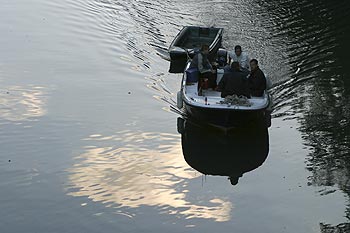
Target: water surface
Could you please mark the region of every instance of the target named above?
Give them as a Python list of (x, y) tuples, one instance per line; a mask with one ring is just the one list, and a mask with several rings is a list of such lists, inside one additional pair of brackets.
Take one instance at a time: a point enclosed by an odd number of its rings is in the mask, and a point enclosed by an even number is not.
[[(7, 232), (267, 232), (339, 232), (349, 230), (349, 116), (349, 90), (348, 53), (350, 5), (345, 1), (290, 1), (201, 1), (138, 1), (99, 0), (50, 2), (44, 1), (3, 1), (0, 10), (0, 129), (0, 232)], [(195, 128), (186, 128), (190, 142), (178, 133), (175, 97), (180, 85), (181, 75), (168, 74), (167, 47), (184, 24), (224, 27), (224, 46), (230, 50), (238, 43), (253, 57), (259, 60), (260, 66), (275, 84), (271, 91), (275, 99), (272, 127), (260, 134), (236, 132), (231, 136), (207, 128), (198, 135)], [(203, 169), (203, 163), (193, 165), (193, 156), (204, 151), (208, 159), (218, 156), (222, 159), (232, 159), (224, 153), (240, 158), (253, 153), (261, 156), (254, 166), (244, 172), (234, 187), (227, 178), (228, 172), (219, 173), (220, 159), (213, 160), (213, 165)], [(223, 168), (230, 171), (246, 166), (250, 162), (234, 160), (233, 165)], [(212, 147), (199, 146), (207, 140), (213, 141)], [(196, 136), (204, 136), (199, 142)], [(256, 151), (248, 147), (255, 145)]]

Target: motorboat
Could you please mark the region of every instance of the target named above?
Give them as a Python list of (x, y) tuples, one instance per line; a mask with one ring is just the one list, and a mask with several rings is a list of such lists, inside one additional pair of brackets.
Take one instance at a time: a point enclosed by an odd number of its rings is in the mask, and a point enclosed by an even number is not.
[(217, 54), (218, 49), (222, 46), (222, 40), (223, 28), (208, 27), (190, 26), (185, 26), (180, 31), (174, 39), (169, 48), (170, 62), (170, 66), (169, 73), (182, 73), (184, 70), (188, 60), (189, 59), (193, 58), (196, 52), (198, 52), (202, 45), (205, 44), (209, 46), (209, 53), (208, 58), (213, 61)]
[[(245, 125), (260, 124), (261, 121), (265, 121), (268, 128), (270, 126), (272, 103), (271, 97), (267, 89), (261, 97), (255, 97), (253, 96), (249, 99), (241, 96), (233, 97), (230, 99), (221, 97), (221, 92), (214, 90), (211, 88), (200, 90), (199, 85), (198, 71), (194, 71), (189, 68), (191, 62), (188, 62), (183, 75), (180, 91), (177, 94), (177, 107), (185, 109), (186, 113), (202, 122), (208, 122), (219, 126), (228, 127), (237, 127)], [(224, 73), (224, 67), (216, 67), (216, 82), (219, 83)]]
[[(268, 128), (271, 124), (272, 99), (267, 89), (272, 86), (270, 81), (267, 77), (267, 88), (261, 97), (242, 98), (242, 96), (232, 97), (229, 99), (221, 97), (221, 92), (211, 88), (200, 89), (199, 70), (190, 66), (192, 55), (201, 43), (210, 43), (208, 59), (214, 64), (217, 84), (219, 83), (224, 74), (227, 64), (227, 51), (221, 46), (223, 30), (222, 28), (208, 28), (189, 26), (182, 29), (172, 43), (169, 49), (171, 60), (170, 69), (182, 69), (183, 74), (180, 91), (177, 94), (177, 107), (180, 109), (184, 108), (187, 114), (196, 119), (203, 122), (208, 122), (218, 126), (229, 127), (235, 127), (243, 125), (255, 124), (258, 121), (265, 121)], [(182, 64), (185, 60), (185, 65)], [(178, 67), (175, 67), (177, 63)]]

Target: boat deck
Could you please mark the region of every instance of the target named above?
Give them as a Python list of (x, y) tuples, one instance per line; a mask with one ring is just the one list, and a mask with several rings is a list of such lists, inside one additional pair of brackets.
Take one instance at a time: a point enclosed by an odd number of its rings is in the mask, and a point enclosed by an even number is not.
[(247, 106), (228, 104), (223, 104), (219, 102), (225, 100), (221, 96), (221, 92), (216, 91), (211, 89), (203, 90), (201, 96), (198, 95), (198, 89), (197, 91), (198, 82), (194, 82), (184, 86), (184, 97), (187, 102), (188, 103), (194, 106), (210, 108), (228, 109), (237, 110), (258, 110), (266, 108), (268, 105), (267, 93), (262, 97), (253, 97), (248, 100), (251, 106)]

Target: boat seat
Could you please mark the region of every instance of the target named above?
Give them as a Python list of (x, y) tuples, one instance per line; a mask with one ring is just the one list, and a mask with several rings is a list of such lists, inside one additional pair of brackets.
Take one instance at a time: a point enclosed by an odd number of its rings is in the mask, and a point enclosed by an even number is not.
[(189, 36), (184, 43), (185, 45), (185, 47), (193, 47), (200, 48), (202, 44), (206, 44), (210, 45), (212, 43), (213, 39), (211, 38), (202, 37), (194, 36)]

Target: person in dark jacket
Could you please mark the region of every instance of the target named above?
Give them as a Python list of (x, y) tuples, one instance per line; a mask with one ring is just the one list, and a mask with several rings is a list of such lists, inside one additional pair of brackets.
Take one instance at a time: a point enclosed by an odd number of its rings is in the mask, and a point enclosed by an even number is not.
[(232, 62), (231, 67), (231, 69), (224, 73), (224, 74), (218, 85), (217, 90), (222, 92), (221, 93), (221, 97), (225, 97), (229, 95), (245, 96), (249, 98), (250, 97), (249, 93), (247, 80), (246, 75), (246, 73), (245, 73), (240, 70), (240, 66), (238, 62)]
[(200, 52), (195, 55), (192, 60), (190, 66), (190, 68), (197, 68), (200, 74), (199, 87), (201, 87), (205, 89), (203, 84), (205, 81), (208, 85), (208, 87), (216, 88), (216, 77), (215, 72), (208, 58), (209, 50), (209, 46), (205, 44), (204, 43), (201, 47)]
[(259, 97), (263, 96), (264, 92), (266, 88), (266, 79), (264, 74), (258, 65), (258, 61), (256, 59), (252, 59), (250, 62), (251, 71), (249, 76), (248, 79), (248, 83), (249, 89), (251, 96), (254, 96)]
[(208, 58), (209, 50), (209, 46), (205, 44), (203, 45), (202, 45), (200, 50), (193, 58), (190, 65), (190, 68), (194, 68), (194, 67), (198, 68), (198, 71), (202, 74), (210, 72), (212, 72), (213, 69), (210, 62)]

